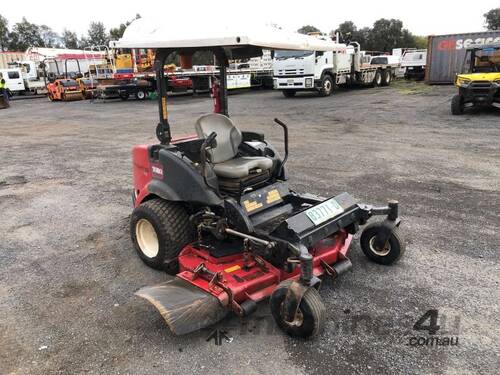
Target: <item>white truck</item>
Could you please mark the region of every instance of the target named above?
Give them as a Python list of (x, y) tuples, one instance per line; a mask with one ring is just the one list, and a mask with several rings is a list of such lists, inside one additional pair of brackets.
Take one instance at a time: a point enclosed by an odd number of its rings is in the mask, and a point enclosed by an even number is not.
[(427, 50), (425, 49), (417, 50), (419, 49), (409, 49), (404, 52), (401, 61), (401, 68), (405, 69), (404, 75), (405, 79), (412, 79), (423, 80), (425, 76), (425, 72), (427, 56)]
[(1, 72), (2, 77), (5, 81), (6, 87), (12, 94), (20, 93), (25, 91), (25, 87), (24, 84), (21, 70), (17, 68), (10, 68), (6, 69), (0, 69), (0, 74)]
[(46, 84), (46, 79), (44, 75), (45, 74), (43, 68), (39, 65), (41, 64), (31, 60), (22, 60), (8, 64), (12, 67), (20, 71), (23, 84), (22, 88), (18, 93), (24, 93), (43, 94), (47, 93)]
[(338, 84), (359, 85), (384, 86), (389, 85), (396, 69), (389, 64), (371, 64), (364, 59), (364, 55), (358, 42), (352, 42), (348, 45), (338, 43), (331, 40), (331, 50), (325, 51), (275, 51), (273, 66), (273, 78), (274, 88), (281, 91), (285, 97), (294, 97), (297, 91), (316, 91), (322, 96), (330, 96)]

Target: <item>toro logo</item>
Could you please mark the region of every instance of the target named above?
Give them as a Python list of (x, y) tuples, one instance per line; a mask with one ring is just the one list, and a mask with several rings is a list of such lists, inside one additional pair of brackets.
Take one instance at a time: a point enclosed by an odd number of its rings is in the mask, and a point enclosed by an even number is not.
[(152, 164), (151, 170), (152, 170), (153, 177), (161, 179), (163, 179), (163, 166), (160, 164)]

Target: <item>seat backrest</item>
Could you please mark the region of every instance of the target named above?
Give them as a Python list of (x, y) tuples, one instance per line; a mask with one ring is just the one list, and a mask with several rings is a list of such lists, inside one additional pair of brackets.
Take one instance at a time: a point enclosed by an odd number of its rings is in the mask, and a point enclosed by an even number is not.
[(213, 163), (220, 163), (232, 159), (237, 153), (242, 140), (242, 135), (239, 129), (236, 128), (231, 119), (224, 115), (215, 113), (203, 115), (196, 121), (195, 125), (196, 131), (199, 138), (205, 138), (213, 132), (217, 133), (216, 142), (217, 146), (209, 150), (210, 160)]

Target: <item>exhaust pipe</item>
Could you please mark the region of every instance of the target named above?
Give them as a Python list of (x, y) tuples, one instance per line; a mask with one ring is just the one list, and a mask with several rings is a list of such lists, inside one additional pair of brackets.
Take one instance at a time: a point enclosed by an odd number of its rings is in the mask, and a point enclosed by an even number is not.
[(347, 258), (343, 260), (334, 264), (332, 267), (335, 272), (334, 278), (348, 271), (352, 268), (352, 262), (348, 259)]

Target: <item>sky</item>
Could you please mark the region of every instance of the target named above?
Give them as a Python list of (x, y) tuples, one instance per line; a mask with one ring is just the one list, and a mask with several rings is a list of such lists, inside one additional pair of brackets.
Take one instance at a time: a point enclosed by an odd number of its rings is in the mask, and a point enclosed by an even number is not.
[(25, 17), (31, 22), (38, 24), (45, 24), (60, 33), (65, 28), (77, 32), (78, 36), (86, 34), (90, 21), (101, 21), (108, 29), (133, 18), (137, 12), (144, 17), (158, 16), (163, 13), (167, 23), (169, 17), (185, 18), (187, 27), (196, 27), (196, 20), (209, 17), (215, 22), (240, 19), (251, 20), (259, 24), (268, 23), (276, 24), (287, 30), (295, 30), (306, 24), (314, 25), (324, 32), (329, 32), (337, 28), (338, 24), (346, 20), (352, 20), (359, 28), (372, 25), (374, 21), (380, 18), (396, 18), (402, 20), (405, 27), (415, 34), (424, 36), (457, 33), (484, 31), (484, 13), (493, 8), (500, 7), (500, 0), (482, 0), (478, 3), (468, 2), (466, 7), (461, 1), (421, 0), (417, 1), (397, 0), (344, 2), (316, 0), (303, 1), (293, 0), (284, 1), (258, 0), (245, 1), (231, 0), (209, 1), (205, 0), (173, 1), (164, 0), (134, 1), (87, 0), (83, 1), (61, 0), (50, 1), (26, 0), (20, 2), (3, 0), (0, 9), (0, 14), (8, 19), (10, 27)]

